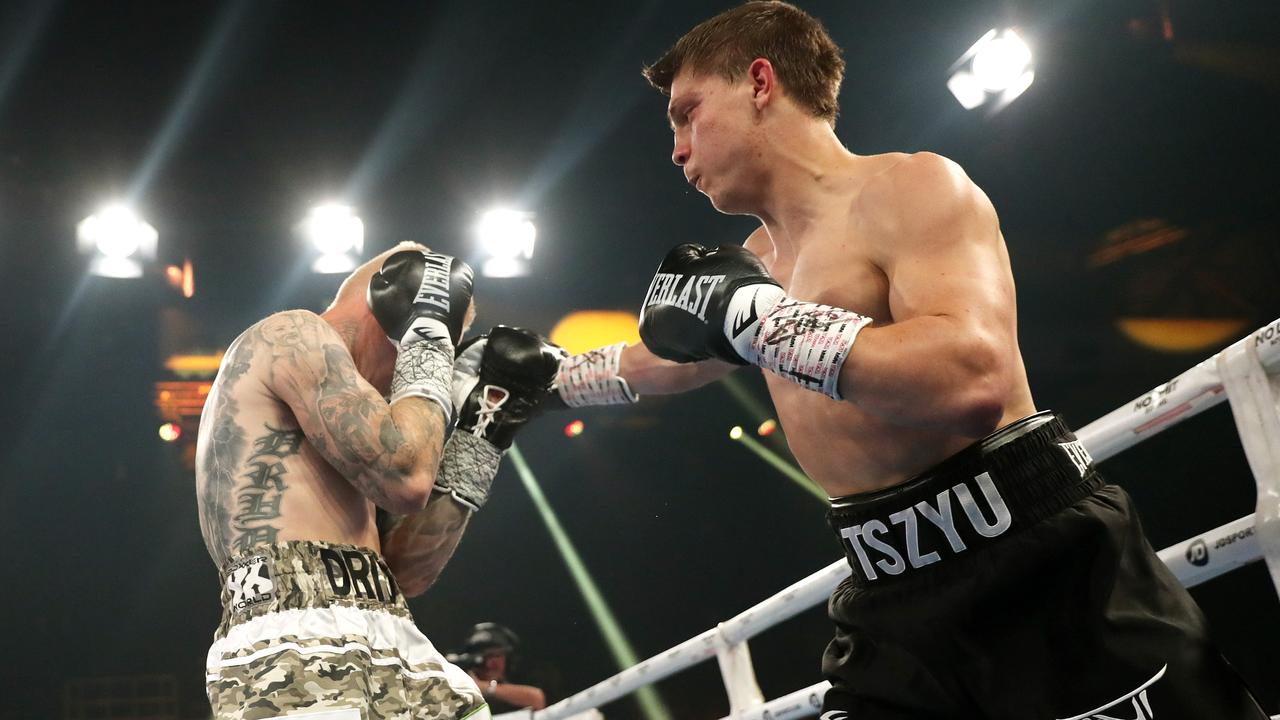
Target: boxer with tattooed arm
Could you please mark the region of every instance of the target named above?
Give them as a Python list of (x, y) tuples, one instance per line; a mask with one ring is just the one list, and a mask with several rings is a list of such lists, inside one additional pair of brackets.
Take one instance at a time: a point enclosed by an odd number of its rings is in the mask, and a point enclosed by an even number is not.
[(467, 673), (447, 663), (413, 623), (404, 598), (425, 591), (448, 561), (472, 514), (482, 506), (509, 439), (549, 391), (557, 362), (550, 346), (526, 332), (499, 327), (455, 361), (455, 349), (473, 315), (471, 270), (461, 261), (406, 243), (375, 258), (347, 277), (330, 307), (320, 316), (303, 310), (278, 313), (252, 326), (230, 346), (206, 403), (197, 444), (197, 489), (202, 535), (223, 580), (223, 616), (207, 658), (206, 685), (215, 717), (252, 720), (325, 710), (337, 718), (485, 718), (489, 709)]

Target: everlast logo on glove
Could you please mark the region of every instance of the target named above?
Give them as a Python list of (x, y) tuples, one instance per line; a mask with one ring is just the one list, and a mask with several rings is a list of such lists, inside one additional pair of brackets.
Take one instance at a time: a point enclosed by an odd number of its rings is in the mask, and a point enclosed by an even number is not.
[(450, 268), (453, 258), (433, 253), (423, 253), (425, 261), (421, 283), (414, 303), (426, 303), (437, 307), (443, 312), (447, 314), (450, 310), (449, 282), (450, 278)]
[[(943, 554), (954, 555), (961, 553), (977, 540), (994, 538), (1005, 533), (1012, 526), (1012, 514), (988, 473), (984, 472), (967, 482), (961, 482), (939, 492), (933, 502), (923, 500), (886, 515), (883, 519), (867, 519), (858, 524), (838, 529), (847, 549), (855, 556), (867, 582), (876, 580), (881, 572), (890, 575), (899, 575), (910, 569), (917, 569), (940, 561)], [(985, 509), (978, 501), (979, 494), (985, 501)], [(959, 503), (959, 514), (953, 498)]]
[(349, 550), (340, 551), (329, 548), (319, 548), (318, 553), (324, 566), (332, 593), (338, 597), (347, 597), (393, 601), (399, 596), (399, 589), (385, 562), (374, 553)]
[(684, 310), (706, 323), (707, 308), (716, 286), (725, 279), (725, 275), (689, 275), (666, 273), (657, 273), (651, 284), (644, 303), (645, 307), (656, 305), (669, 305)]

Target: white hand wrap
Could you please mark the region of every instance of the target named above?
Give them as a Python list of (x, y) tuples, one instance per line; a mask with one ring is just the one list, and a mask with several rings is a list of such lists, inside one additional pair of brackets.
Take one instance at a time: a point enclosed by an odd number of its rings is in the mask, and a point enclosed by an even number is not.
[(574, 407), (636, 403), (639, 398), (631, 389), (625, 379), (619, 376), (620, 357), (627, 344), (623, 342), (564, 358), (560, 365), (556, 385), (560, 397), (567, 406)]
[(494, 478), (498, 470), (502, 454), (499, 449), (484, 439), (469, 433), (459, 432), (453, 434), (444, 447), (433, 490), (437, 492), (446, 493), (473, 512), (477, 511), (485, 504)]
[(438, 404), (444, 414), (447, 426), (451, 426), (454, 413), (451, 397), (453, 370), (452, 344), (446, 341), (419, 341), (410, 343), (401, 342), (390, 387), (391, 392), (390, 403), (409, 396), (423, 397)]
[(848, 310), (789, 298), (779, 287), (768, 285), (743, 287), (735, 293), (726, 316), (724, 330), (737, 352), (746, 361), (836, 400), (841, 400), (838, 385), (841, 368), (860, 330), (873, 320)]

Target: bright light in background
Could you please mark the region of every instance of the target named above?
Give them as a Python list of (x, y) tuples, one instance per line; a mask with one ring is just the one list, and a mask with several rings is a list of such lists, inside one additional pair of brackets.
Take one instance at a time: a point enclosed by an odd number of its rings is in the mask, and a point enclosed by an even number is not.
[(971, 110), (989, 104), (993, 110), (999, 110), (1022, 94), (1034, 81), (1034, 70), (1032, 53), (1026, 42), (1012, 29), (999, 30), (992, 29), (976, 42), (954, 65), (947, 86), (964, 108)]
[(764, 421), (757, 427), (757, 433), (759, 436), (766, 437), (771, 435), (776, 431), (778, 426), (776, 420), (771, 418)]
[(477, 244), (481, 254), (481, 274), (488, 277), (513, 277), (527, 274), (529, 262), (533, 255), (536, 231), (532, 213), (503, 208), (494, 208), (482, 214), (475, 228)]
[(579, 419), (572, 421), (565, 426), (564, 432), (566, 437), (573, 438), (581, 435), (585, 429), (585, 425), (583, 421)]
[(92, 256), (90, 271), (95, 274), (107, 277), (126, 278), (140, 277), (143, 272), (143, 261), (154, 259), (158, 237), (156, 229), (139, 217), (135, 211), (123, 204), (116, 203), (105, 206), (96, 213), (81, 221), (77, 227), (77, 245), (79, 252)]
[(158, 430), (158, 434), (161, 440), (165, 442), (173, 442), (179, 439), (182, 435), (181, 427), (177, 424), (172, 422), (168, 422), (161, 425)]
[(730, 439), (735, 440), (739, 440), (743, 438), (744, 432), (742, 426), (735, 426), (730, 429), (729, 434)]
[(325, 274), (345, 273), (354, 270), (359, 263), (359, 256), (363, 249), (364, 237), (364, 223), (352, 207), (335, 203), (326, 203), (312, 208), (299, 227), (304, 239), (318, 255), (311, 268), (315, 272)]
[(165, 269), (165, 280), (173, 289), (177, 290), (186, 298), (192, 298), (195, 292), (193, 269), (190, 259), (185, 259), (182, 266), (168, 265)]

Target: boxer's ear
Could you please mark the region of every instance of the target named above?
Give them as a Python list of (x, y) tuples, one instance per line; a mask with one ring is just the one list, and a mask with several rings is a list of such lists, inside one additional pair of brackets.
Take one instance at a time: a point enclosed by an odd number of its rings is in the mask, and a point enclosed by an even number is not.
[(757, 111), (761, 110), (770, 103), (773, 96), (777, 91), (777, 78), (771, 62), (764, 58), (756, 58), (749, 67), (747, 75), (752, 88), (752, 95), (753, 103)]

